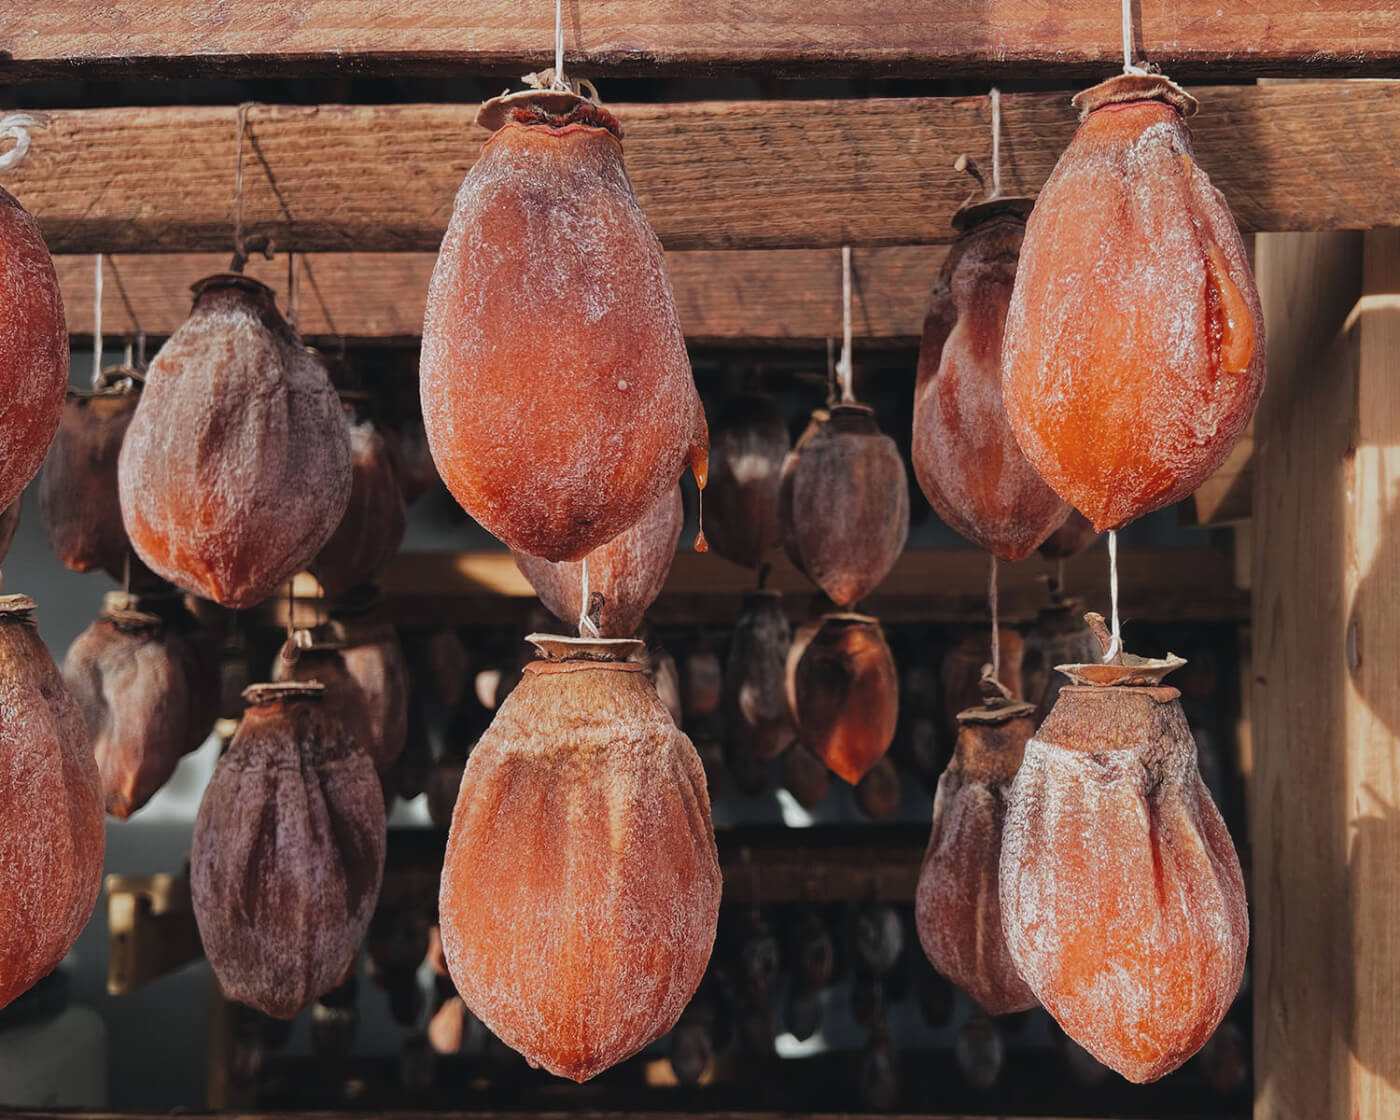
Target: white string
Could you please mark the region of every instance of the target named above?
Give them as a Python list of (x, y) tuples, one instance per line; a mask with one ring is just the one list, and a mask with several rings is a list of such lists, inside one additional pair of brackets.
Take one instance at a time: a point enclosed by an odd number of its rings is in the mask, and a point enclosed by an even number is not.
[(103, 308), (104, 254), (99, 253), (95, 255), (94, 290), (92, 382), (94, 389), (100, 384), (103, 352), (103, 333), (102, 316)]
[(552, 84), (555, 89), (568, 89), (564, 71), (564, 41), (562, 11), (562, 0), (555, 0), (555, 76)]
[(842, 251), (843, 340), (841, 355), (836, 368), (841, 387), (841, 399), (843, 403), (854, 402), (852, 358), (852, 252), (850, 246), (843, 246)]
[(0, 157), (0, 171), (15, 167), (25, 159), (30, 148), (31, 140), (28, 129), (45, 129), (50, 119), (47, 114), (28, 112), (13, 112), (0, 118), (0, 138), (12, 139), (15, 145)]
[(1146, 74), (1146, 70), (1134, 64), (1132, 56), (1133, 52), (1132, 35), (1132, 0), (1121, 0), (1121, 16), (1124, 70), (1124, 74)]
[(992, 124), (992, 157), (993, 173), (992, 198), (999, 198), (1001, 194), (1001, 162), (1000, 153), (1001, 131), (1001, 95), (998, 87), (992, 87), (991, 92)]
[(997, 559), (994, 554), (989, 554), (990, 565), (989, 572), (988, 599), (992, 625), (991, 642), (993, 677), (1000, 681), (999, 607), (998, 594), (998, 574)]
[(581, 585), (581, 604), (578, 628), (580, 637), (589, 638), (596, 638), (600, 636), (599, 628), (589, 614), (589, 602), (590, 596), (588, 562), (587, 555), (582, 560), (580, 565), (581, 573), (580, 577)]
[(1110, 530), (1108, 536), (1108, 549), (1110, 561), (1111, 629), (1112, 640), (1104, 658), (1104, 663), (1108, 664), (1116, 659), (1122, 651), (1119, 610), (1119, 591), (1117, 558), (1118, 554), (1116, 530)]

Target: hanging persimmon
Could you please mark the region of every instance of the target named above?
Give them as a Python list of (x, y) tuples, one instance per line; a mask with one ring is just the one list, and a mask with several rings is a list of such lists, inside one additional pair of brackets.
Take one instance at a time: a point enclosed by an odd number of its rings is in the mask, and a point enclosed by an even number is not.
[(381, 430), (369, 419), (352, 420), (349, 429), (352, 481), (349, 500), (338, 526), (310, 564), (309, 570), (317, 578), (326, 596), (336, 598), (373, 581), (398, 552), (406, 531), (406, 504), (396, 456)]
[[(1176, 658), (1153, 661), (1120, 654), (1113, 662), (1063, 666), (1072, 682), (1061, 689), (1054, 707), (1029, 743), (1010, 793), (1000, 863), (1000, 899), (1007, 942), (1018, 972), (1068, 1035), (1102, 1062), (1134, 1082), (1152, 1081), (1179, 1067), (1211, 1037), (1234, 998), (1243, 976), (1249, 933), (1243, 877), (1230, 836), (1199, 774), (1194, 743), (1176, 689), (1160, 684), (1165, 674), (1185, 663)], [(1106, 651), (1111, 642), (1099, 616), (1089, 616)]]
[(11, 195), (0, 187), (0, 300), (5, 328), (0, 334), (0, 449), (0, 510), (12, 504), (39, 470), (60, 423), (69, 376), (68, 330), (54, 264), (34, 217)]
[(764, 765), (788, 749), (796, 736), (786, 696), (786, 662), (793, 635), (782, 608), (781, 596), (777, 591), (757, 590), (745, 593), (742, 610), (733, 630), (723, 677), (726, 742), (731, 759), (742, 756)]
[(1223, 462), (1252, 415), (1264, 383), (1265, 354), (1262, 310), (1242, 239), (1223, 197), (1195, 162), (1187, 121), (1197, 104), (1181, 87), (1158, 75), (1124, 74), (1080, 93), (1073, 101), (1082, 114), (1079, 128), (1042, 189), (1028, 223), (1005, 333), (1003, 390), (1007, 412), (1022, 451), (1051, 487), (1101, 530), (1120, 528), (1138, 516), (1189, 495)]
[(1021, 200), (1005, 199), (980, 204), (959, 213), (960, 231), (931, 290), (920, 348), (915, 393), (911, 458), (920, 488), (943, 522), (985, 550), (1006, 561), (1022, 560), (1061, 525), (1071, 510), (1026, 460), (1009, 425), (1002, 397), (1002, 341), (1025, 225)]
[(639, 651), (639, 642), (532, 636), (540, 652), (469, 756), (450, 829), (439, 902), (442, 940), (451, 976), (468, 1007), (501, 1040), (552, 1073), (582, 1082), (627, 1057), (671, 1029), (698, 986), (714, 943), (720, 897), (720, 875), (703, 769), (691, 741), (677, 728), (637, 662), (624, 659)]
[(706, 540), (718, 555), (749, 568), (759, 568), (779, 542), (781, 531), (778, 513), (778, 488), (783, 462), (791, 443), (783, 416), (770, 396), (743, 392), (727, 399), (722, 406), (711, 435), (710, 476), (705, 498), (704, 525)]
[(83, 715), (40, 637), (33, 616), (35, 602), (24, 595), (0, 596), (0, 686), (5, 717), (0, 722), (0, 895), (6, 902), (0, 909), (0, 1008), (48, 974), (65, 957), (90, 917), (100, 891), (105, 840), (101, 784)]
[(1021, 763), (1026, 742), (1034, 731), (1031, 705), (1013, 699), (1007, 688), (987, 674), (982, 680), (983, 704), (958, 713), (959, 728), (955, 754), (938, 781), (931, 833), (920, 872), (915, 905), (916, 925), (925, 954), (936, 969), (970, 995), (987, 1014), (1000, 1015), (1036, 1006), (1036, 999), (1017, 971), (1005, 942), (998, 891), (1000, 858), (1008, 792)]
[(904, 465), (893, 440), (878, 429), (872, 408), (858, 403), (841, 403), (813, 414), (812, 420), (784, 462), (779, 489), (780, 521), (786, 549), (799, 567), (838, 606), (850, 606), (869, 594), (888, 575), (904, 546), (909, 526), (909, 495)]
[(101, 614), (70, 646), (63, 664), (63, 675), (83, 711), (100, 771), (107, 813), (124, 820), (139, 809), (169, 780), (181, 758), (201, 745), (213, 729), (221, 699), (220, 662), (202, 649), (198, 623), (177, 598), (111, 592), (105, 598)]
[(270, 288), (239, 274), (220, 274), (196, 283), (193, 311), (155, 356), (120, 452), (118, 476), (122, 516), (134, 550), (155, 573), (190, 592), (237, 610), (257, 605), (311, 561), (341, 522), (352, 489), (348, 427), (324, 366), (300, 341), (276, 308)]
[(469, 514), (513, 549), (553, 561), (578, 560), (640, 520), (676, 482), (688, 463), (704, 485), (708, 437), (660, 247), (623, 169), (621, 127), (614, 115), (589, 99), (564, 91), (532, 90), (495, 99), (483, 106), (477, 122), (493, 131), (461, 186), (429, 287), (420, 370), (423, 417), (434, 460), (446, 485)]
[(291, 1018), (312, 1000), (339, 985), (354, 960), (376, 906), (383, 870), (386, 837), (383, 799), (371, 760), (327, 699), (325, 687), (316, 682), (253, 685), (247, 691), (248, 708), (202, 799), (191, 844), (190, 884), (195, 915), (205, 952), (226, 996), (280, 1019)]
[(139, 399), (142, 375), (134, 369), (114, 367), (103, 370), (98, 383), (91, 391), (69, 390), (59, 426), (40, 477), (39, 494), (40, 511), (51, 550), (66, 567), (81, 572), (103, 569), (115, 580), (125, 580), (131, 551), (118, 500), (117, 467), (120, 448)]
[(893, 739), (898, 717), (899, 690), (894, 660), (876, 618), (852, 613), (831, 613), (799, 628), (787, 655), (786, 690), (799, 741), (836, 774), (854, 786), (886, 753)]
[(600, 593), (605, 598), (598, 622), (601, 637), (631, 637), (641, 623), (643, 615), (659, 595), (669, 573), (684, 518), (680, 486), (674, 486), (635, 524), (589, 554), (584, 561), (552, 562), (527, 553), (515, 552), (515, 563), (536, 591), (545, 607), (561, 620), (572, 624), (583, 613), (583, 566), (586, 562), (589, 594)]

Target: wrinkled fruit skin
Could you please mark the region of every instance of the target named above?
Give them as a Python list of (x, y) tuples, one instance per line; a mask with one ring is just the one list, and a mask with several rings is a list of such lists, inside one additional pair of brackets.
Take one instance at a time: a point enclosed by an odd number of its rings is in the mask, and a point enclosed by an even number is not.
[(48, 973), (65, 957), (89, 918), (99, 895), (105, 843), (100, 780), (82, 715), (27, 612), (16, 607), (19, 596), (0, 600), (0, 706), (6, 717), (0, 721), (0, 892), (6, 903), (0, 910), (0, 1008), (6, 1005)]
[(320, 697), (299, 697), (271, 703), (251, 703), (225, 755), (220, 759), (201, 804), (192, 841), (190, 875), (195, 914), (207, 957), (227, 997), (284, 1020), (340, 982), (364, 937), (378, 896), (385, 854), (385, 817), (380, 786), (369, 759), (349, 734), (333, 708)]
[(786, 548), (797, 564), (839, 607), (854, 604), (874, 590), (892, 568), (904, 546), (909, 527), (909, 495), (904, 466), (893, 440), (879, 432), (870, 409), (860, 405), (835, 405), (824, 420), (815, 417), (783, 464), (778, 509)]
[[(673, 486), (641, 520), (586, 556), (589, 591), (603, 594), (604, 604), (599, 623), (599, 633), (605, 637), (629, 637), (640, 627), (644, 613), (659, 596), (669, 572), (684, 519), (684, 510), (679, 486)], [(564, 623), (575, 625), (582, 612), (582, 561), (553, 562), (518, 551), (513, 555), (517, 566), (536, 591), (545, 607)]]
[(1009, 562), (1025, 558), (1065, 520), (1071, 510), (1041, 478), (1022, 453), (1009, 424), (1002, 398), (1001, 373), (1002, 340), (1025, 225), (1019, 215), (1003, 214), (968, 229), (956, 240), (932, 289), (921, 342), (915, 398), (911, 456), (919, 486), (943, 522), (984, 549)]
[(394, 628), (386, 625), (378, 633), (347, 645), (341, 654), (346, 670), (362, 691), (369, 712), (369, 731), (373, 747), (371, 754), (381, 778), (387, 777), (404, 750), (408, 737), (410, 676), (403, 651)]
[(743, 566), (758, 569), (779, 542), (778, 491), (781, 468), (791, 445), (785, 420), (771, 397), (742, 393), (728, 399), (722, 407), (713, 431), (710, 452), (710, 476), (704, 500), (704, 533), (709, 544), (718, 555)]
[(1064, 687), (1054, 709), (1029, 743), (1012, 791), (1004, 832), (1000, 878), (1004, 928), (1016, 968), (1068, 1035), (1105, 1064), (1134, 1082), (1152, 1081), (1178, 1067), (1200, 1048), (1219, 1024), (1241, 983), (1249, 938), (1241, 868), (1228, 833), (1198, 773), (1194, 745), (1174, 688)]
[(404, 492), (393, 455), (382, 433), (369, 421), (352, 422), (349, 429), (352, 475), (349, 501), (341, 521), (309, 567), (328, 597), (338, 597), (355, 588), (371, 583), (396, 555), (406, 532), (406, 507)]
[(39, 470), (59, 424), (69, 377), (68, 333), (54, 264), (34, 218), (7, 192), (0, 188), (0, 301), (5, 329), (0, 338), (0, 509), (10, 505)]
[(429, 289), (420, 370), (424, 422), (437, 470), (462, 508), (511, 548), (553, 561), (578, 560), (634, 524), (675, 484), (688, 462), (704, 480), (707, 433), (662, 255), (626, 175), (615, 118), (587, 105), (563, 116), (517, 110), (487, 142), (459, 191)]
[(63, 665), (64, 678), (83, 712), (100, 772), (106, 812), (123, 820), (144, 806), (169, 779), (181, 758), (201, 745), (213, 728), (220, 698), (221, 684), (218, 662), (199, 649), (196, 621), (179, 607), (182, 618), (165, 619), (153, 614), (106, 609), (70, 646)]
[(779, 593), (756, 590), (745, 595), (743, 610), (734, 627), (724, 671), (724, 701), (726, 740), (732, 752), (767, 763), (791, 746), (796, 736), (786, 696), (786, 661), (793, 636), (783, 610)]
[(876, 619), (858, 615), (831, 614), (799, 628), (788, 653), (786, 679), (788, 700), (800, 742), (839, 776), (854, 786), (880, 760), (893, 741), (898, 715), (898, 683), (893, 658)]
[(129, 545), (119, 506), (117, 479), (118, 454), (140, 396), (134, 389), (123, 392), (95, 393), (70, 393), (63, 408), (61, 420), (40, 477), (39, 507), (51, 550), (66, 567), (79, 573), (100, 569), (119, 581), (125, 576)]
[(1188, 496), (1223, 462), (1252, 415), (1264, 383), (1265, 355), (1262, 311), (1241, 238), (1224, 199), (1194, 162), (1189, 131), (1180, 111), (1160, 99), (1105, 104), (1087, 115), (1043, 188), (1029, 221), (1007, 323), (1003, 390), (1010, 423), (1026, 456), (1054, 490), (1102, 530), (1120, 528), (1138, 516)]
[(504, 1042), (554, 1074), (584, 1081), (637, 1051), (672, 1028), (702, 978), (714, 942), (720, 896), (720, 876), (703, 769), (691, 742), (677, 729), (637, 664), (534, 661), (470, 755), (450, 830), (440, 897), (441, 932), (451, 976), (470, 1009)]
[(919, 878), (915, 904), (916, 925), (925, 954), (937, 970), (969, 994), (988, 1015), (1002, 1015), (1036, 1006), (1036, 998), (1014, 967), (1003, 932), (999, 890), (999, 865), (1008, 792), (1035, 724), (1023, 716), (993, 724), (965, 722), (960, 729), (955, 754), (939, 780), (934, 806), (932, 830)]
[(285, 646), (273, 664), (272, 679), (275, 683), (288, 683), (296, 681), (313, 681), (324, 685), (327, 705), (336, 711), (346, 732), (371, 759), (378, 773), (386, 773), (395, 759), (389, 755), (388, 745), (381, 742), (374, 732), (375, 725), (367, 693), (350, 671), (343, 649), (319, 646), (299, 651), (293, 659)]
[(153, 571), (186, 590), (236, 610), (257, 605), (308, 564), (334, 532), (345, 511), (351, 488), (349, 436), (341, 407), (321, 362), (301, 344), (274, 307), (270, 290), (244, 278), (213, 277), (198, 285), (194, 309), (155, 357), (120, 453), (118, 477), (122, 513), (134, 550)]

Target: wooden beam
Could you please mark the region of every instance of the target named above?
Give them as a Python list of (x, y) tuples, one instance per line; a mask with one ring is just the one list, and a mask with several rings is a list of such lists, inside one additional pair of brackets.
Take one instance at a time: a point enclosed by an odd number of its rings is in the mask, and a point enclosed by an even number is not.
[[(308, 0), (292, 5), (230, 0), (211, 8), (206, 0), (47, 0), (0, 7), (0, 78), (7, 82), (44, 78), (335, 73), (458, 76), (465, 72), (517, 73), (552, 65), (553, 26), (551, 5), (479, 0), (466, 8), (425, 0)], [(1030, 0), (950, 0), (936, 4), (858, 0), (818, 7), (792, 0), (739, 5), (668, 0), (628, 0), (593, 5), (571, 0), (564, 6), (568, 70), (582, 74), (666, 74), (717, 73), (1009, 77), (1051, 78), (1107, 74), (1121, 65), (1119, 9), (1113, 4), (1048, 5)], [(1180, 0), (1171, 4), (1135, 4), (1134, 49), (1174, 73), (1218, 75), (1372, 75), (1400, 73), (1400, 14), (1384, 0), (1315, 0), (1306, 6), (1275, 1), (1222, 7), (1216, 0)]]
[[(492, 625), (521, 621), (535, 605), (534, 592), (506, 550), (454, 553), (420, 552), (399, 554), (380, 580), (387, 616), (405, 626)], [(1127, 619), (1149, 621), (1246, 620), (1249, 615), (1249, 593), (1235, 587), (1230, 553), (1212, 548), (1130, 548), (1119, 552), (1120, 610)], [(968, 622), (986, 619), (986, 555), (975, 549), (906, 550), (879, 588), (861, 606), (886, 622), (940, 621)], [(683, 551), (676, 555), (663, 592), (647, 615), (655, 624), (728, 623), (738, 617), (743, 593), (755, 585), (755, 573), (716, 556)], [(1056, 573), (1056, 563), (1037, 557), (999, 567), (999, 607), (1002, 621), (1029, 621), (1047, 601), (1046, 580)], [(1068, 593), (1086, 597), (1091, 609), (1107, 610), (1107, 562), (1105, 550), (1097, 548), (1065, 561), (1064, 572)], [(785, 608), (792, 619), (804, 619), (821, 606), (819, 592), (783, 555), (777, 555), (766, 586), (783, 591)], [(296, 597), (317, 600), (320, 591), (312, 576), (300, 575), (293, 586)], [(286, 595), (278, 594), (264, 608), (280, 626), (285, 625)]]
[[(683, 328), (693, 345), (765, 344), (812, 346), (841, 335), (841, 289), (839, 249), (672, 252), (667, 260)], [(297, 257), (298, 323), (303, 337), (316, 344), (332, 343), (342, 337), (354, 345), (416, 345), (421, 332), (425, 299), (435, 255), (420, 253), (324, 253)], [(188, 315), (191, 283), (228, 267), (228, 254), (124, 255), (105, 258), (102, 325), (105, 336), (132, 338), (143, 330), (151, 340), (168, 336)], [(889, 345), (917, 346), (929, 291), (947, 253), (940, 245), (857, 249), (853, 255), (853, 333), (858, 339)], [(90, 345), (94, 319), (94, 256), (60, 256), (55, 259), (71, 335), (76, 345)], [(284, 295), (288, 283), (285, 256), (269, 261), (255, 256), (246, 271)]]
[(1400, 1115), (1400, 774), (1400, 692), (1394, 683), (1400, 620), (1400, 393), (1400, 232), (1260, 238), (1257, 267), (1270, 341), (1270, 380), (1257, 416), (1254, 515), (1254, 773), (1249, 806), (1254, 866), (1256, 1118), (1334, 1117), (1373, 1120)]
[(110, 996), (127, 994), (189, 962), (203, 956), (202, 944), (194, 920), (188, 877), (183, 874), (176, 875), (161, 873), (153, 875), (108, 875), (104, 883), (108, 899), (109, 965), (107, 989)]
[[(625, 128), (629, 172), (654, 229), (670, 249), (805, 248), (936, 243), (951, 240), (953, 212), (969, 195), (970, 181), (952, 167), (960, 153), (985, 159), (989, 142), (989, 101), (979, 98), (721, 102), (617, 106)], [(389, 106), (260, 106), (250, 110), (244, 146), (245, 229), (285, 251), (437, 251), (456, 190), (484, 135), (473, 127), (474, 105), (393, 105)], [(233, 223), (236, 110), (230, 107), (80, 109), (56, 113), (21, 165), (3, 175), (4, 185), (32, 210), (55, 253), (228, 251)], [(1198, 157), (1247, 231), (1364, 228), (1400, 224), (1400, 172), (1392, 139), (1400, 132), (1400, 82), (1317, 82), (1197, 89), (1203, 107), (1194, 124)], [(1038, 190), (1074, 131), (1074, 120), (1063, 93), (1036, 93), (1003, 98), (1003, 184), (1010, 191)]]

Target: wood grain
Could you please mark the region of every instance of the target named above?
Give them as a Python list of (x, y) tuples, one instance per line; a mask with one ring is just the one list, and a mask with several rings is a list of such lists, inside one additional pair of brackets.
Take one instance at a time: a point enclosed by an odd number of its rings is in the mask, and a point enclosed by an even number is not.
[[(669, 253), (668, 266), (683, 328), (692, 345), (763, 344), (814, 346), (841, 334), (840, 250), (693, 251)], [(298, 329), (309, 342), (326, 345), (342, 337), (352, 344), (415, 345), (421, 333), (426, 293), (436, 256), (422, 253), (326, 253), (296, 256)], [(143, 330), (151, 340), (167, 336), (188, 316), (191, 283), (228, 267), (229, 254), (111, 255), (104, 262), (102, 329), (108, 338), (132, 338)], [(939, 245), (864, 249), (853, 252), (853, 334), (859, 339), (891, 345), (917, 346), (930, 287), (947, 253)], [(89, 345), (94, 324), (94, 256), (57, 256), (56, 262), (69, 328), (76, 345)], [(247, 272), (275, 289), (283, 306), (289, 278), (285, 256), (269, 262), (258, 256), (248, 262)]]
[[(301, 0), (296, 3), (190, 0), (48, 0), (0, 5), (0, 77), (9, 82), (38, 78), (218, 75), (518, 73), (552, 64), (552, 6), (501, 0), (477, 0), (468, 7), (426, 0)], [(819, 6), (787, 0), (737, 4), (680, 0), (616, 0), (607, 4), (567, 0), (565, 30), (569, 69), (585, 74), (734, 73), (820, 75), (851, 74), (1052, 78), (1116, 72), (1121, 63), (1119, 9), (1113, 4), (1047, 4), (1040, 0), (948, 0), (935, 4), (862, 0)], [(1384, 0), (1314, 0), (1305, 6), (1277, 0), (1223, 6), (1216, 0), (1135, 4), (1134, 48), (1171, 72), (1220, 76), (1394, 74), (1400, 61), (1400, 14)]]
[[(970, 179), (952, 168), (960, 153), (986, 160), (990, 121), (986, 97), (841, 101), (759, 101), (620, 106), (629, 173), (653, 227), (669, 249), (807, 248), (923, 244), (950, 241), (952, 214), (970, 194)], [(245, 229), (284, 251), (437, 251), (457, 188), (484, 136), (473, 124), (474, 106), (395, 105), (391, 106), (258, 106), (250, 109), (245, 144)], [(54, 253), (228, 252), (233, 224), (236, 109), (221, 107), (63, 110), (35, 140), (28, 159), (0, 179), (35, 214)], [(1198, 89), (1203, 111), (1193, 120), (1198, 160), (1226, 196), (1243, 230), (1316, 230), (1400, 225), (1400, 82), (1317, 82)], [(1008, 191), (1039, 189), (1073, 132), (1074, 121), (1063, 93), (1010, 95), (1003, 99), (1003, 183)]]
[(1400, 692), (1394, 685), (1400, 618), (1400, 431), (1400, 235), (1386, 232), (1259, 238), (1258, 272), (1270, 342), (1270, 381), (1257, 416), (1254, 512), (1254, 770), (1250, 799), (1254, 869), (1256, 1118), (1345, 1117), (1373, 1120), (1400, 1114), (1400, 775)]
[[(493, 625), (521, 621), (536, 604), (534, 592), (505, 550), (452, 553), (415, 552), (398, 555), (380, 579), (387, 616), (406, 626)], [(1232, 559), (1224, 549), (1167, 547), (1123, 549), (1119, 557), (1121, 611), (1127, 618), (1150, 621), (1243, 620), (1249, 616), (1249, 594), (1234, 587)], [(983, 621), (986, 617), (986, 555), (976, 549), (905, 550), (884, 582), (861, 606), (885, 622), (938, 621)], [(730, 623), (739, 615), (743, 593), (754, 586), (754, 572), (710, 554), (677, 553), (662, 594), (647, 614), (655, 624)], [(1031, 620), (1046, 602), (1046, 578), (1055, 575), (1056, 565), (1037, 556), (1015, 564), (1003, 564), (999, 572), (999, 607), (1003, 621)], [(1065, 561), (1065, 582), (1073, 594), (1086, 596), (1090, 609), (1107, 610), (1105, 549), (1096, 548)], [(795, 621), (820, 608), (820, 593), (784, 556), (777, 555), (766, 586), (782, 591), (784, 608)], [(272, 596), (263, 610), (279, 626), (285, 625), (286, 594)], [(319, 588), (310, 575), (300, 575), (293, 586), (296, 597), (319, 600)]]

